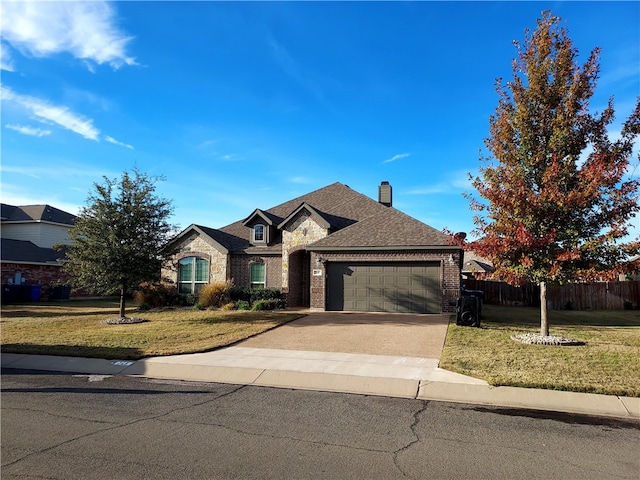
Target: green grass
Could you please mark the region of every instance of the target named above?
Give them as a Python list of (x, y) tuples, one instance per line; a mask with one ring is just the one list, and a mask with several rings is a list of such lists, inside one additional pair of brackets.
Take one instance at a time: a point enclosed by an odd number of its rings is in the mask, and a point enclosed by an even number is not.
[(455, 318), (450, 324), (440, 366), (445, 369), (487, 380), (492, 385), (503, 385), (640, 397), (640, 311), (549, 311), (550, 333), (561, 335), (584, 342), (581, 346), (559, 346), (527, 345), (511, 340), (512, 335), (530, 332), (539, 332), (539, 309), (523, 307), (502, 307), (486, 305), (480, 328), (463, 327), (455, 325)]
[(208, 310), (176, 309), (161, 311), (136, 312), (134, 308), (127, 309), (127, 316), (143, 318), (146, 322), (126, 325), (105, 325), (101, 321), (118, 316), (118, 303), (111, 300), (95, 301), (74, 301), (62, 303), (3, 306), (0, 324), (0, 336), (3, 353), (41, 354), (90, 357), (112, 359), (138, 359), (144, 357), (202, 352), (229, 345), (298, 318), (300, 314), (276, 312), (257, 312), (241, 311), (225, 312)]

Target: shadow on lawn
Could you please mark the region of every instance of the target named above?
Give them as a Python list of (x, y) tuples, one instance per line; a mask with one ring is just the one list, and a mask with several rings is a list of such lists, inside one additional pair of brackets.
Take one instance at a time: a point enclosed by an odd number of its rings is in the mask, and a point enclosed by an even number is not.
[(22, 344), (2, 344), (1, 353), (23, 354), (30, 355), (43, 355), (73, 357), (94, 358), (110, 360), (137, 360), (144, 357), (143, 352), (137, 348), (109, 347), (92, 347), (76, 345), (51, 345), (29, 344), (20, 343)]
[[(640, 311), (626, 310), (605, 310), (589, 311), (567, 310), (548, 310), (549, 323), (550, 327), (572, 327), (576, 326), (589, 327), (640, 327)], [(485, 305), (483, 310), (482, 323), (508, 328), (527, 327), (536, 327), (540, 325), (540, 307), (503, 306)]]
[[(67, 310), (56, 312), (57, 311), (45, 310), (39, 311), (34, 309), (16, 310), (3, 310), (2, 314), (3, 318), (52, 318), (73, 317), (96, 316), (100, 316), (104, 315), (106, 317), (117, 315), (119, 314), (119, 310), (117, 306), (101, 309), (97, 309), (89, 311), (77, 311)], [(128, 315), (132, 313), (128, 308), (126, 314)]]

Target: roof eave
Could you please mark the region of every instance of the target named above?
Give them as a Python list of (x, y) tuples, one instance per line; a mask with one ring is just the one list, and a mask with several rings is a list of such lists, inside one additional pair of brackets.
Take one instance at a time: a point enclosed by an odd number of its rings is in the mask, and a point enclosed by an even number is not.
[(320, 246), (308, 245), (306, 248), (307, 251), (314, 251), (319, 252), (323, 251), (327, 252), (336, 251), (395, 251), (402, 250), (400, 251), (417, 250), (437, 250), (456, 251), (460, 251), (463, 249), (459, 246), (445, 245), (440, 245), (398, 246)]

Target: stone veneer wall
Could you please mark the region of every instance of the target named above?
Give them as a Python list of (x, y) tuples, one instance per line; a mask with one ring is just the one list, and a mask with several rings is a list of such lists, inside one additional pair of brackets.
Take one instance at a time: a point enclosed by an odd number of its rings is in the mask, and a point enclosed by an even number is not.
[(312, 253), (311, 258), (312, 270), (321, 270), (321, 275), (311, 275), (311, 299), (310, 304), (312, 310), (324, 311), (326, 304), (326, 262), (394, 262), (409, 261), (416, 262), (439, 261), (441, 265), (442, 313), (455, 313), (455, 304), (449, 305), (458, 298), (460, 293), (460, 270), (459, 266), (461, 251), (433, 250), (422, 250), (413, 252), (399, 251), (367, 252), (355, 252), (349, 251)]
[(194, 234), (185, 240), (179, 247), (179, 253), (172, 258), (170, 265), (166, 265), (162, 270), (162, 278), (169, 279), (172, 283), (177, 284), (177, 265), (179, 260), (188, 257), (198, 257), (207, 259), (209, 262), (209, 283), (223, 282), (228, 280), (229, 264), (229, 255), (221, 252), (212, 246), (198, 235)]
[(282, 266), (281, 279), (283, 291), (287, 291), (289, 286), (289, 254), (327, 236), (328, 234), (328, 229), (322, 227), (312, 218), (308, 212), (302, 210), (298, 215), (282, 232)]

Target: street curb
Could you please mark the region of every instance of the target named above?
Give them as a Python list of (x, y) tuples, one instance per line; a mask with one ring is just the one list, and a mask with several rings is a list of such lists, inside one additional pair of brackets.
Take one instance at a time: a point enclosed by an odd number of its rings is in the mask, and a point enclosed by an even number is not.
[(640, 421), (640, 398), (549, 390), (446, 382), (343, 374), (210, 365), (161, 362), (145, 359), (136, 361), (38, 355), (1, 354), (1, 367), (9, 368), (76, 373), (194, 381), (321, 391), (460, 403), (569, 413)]

